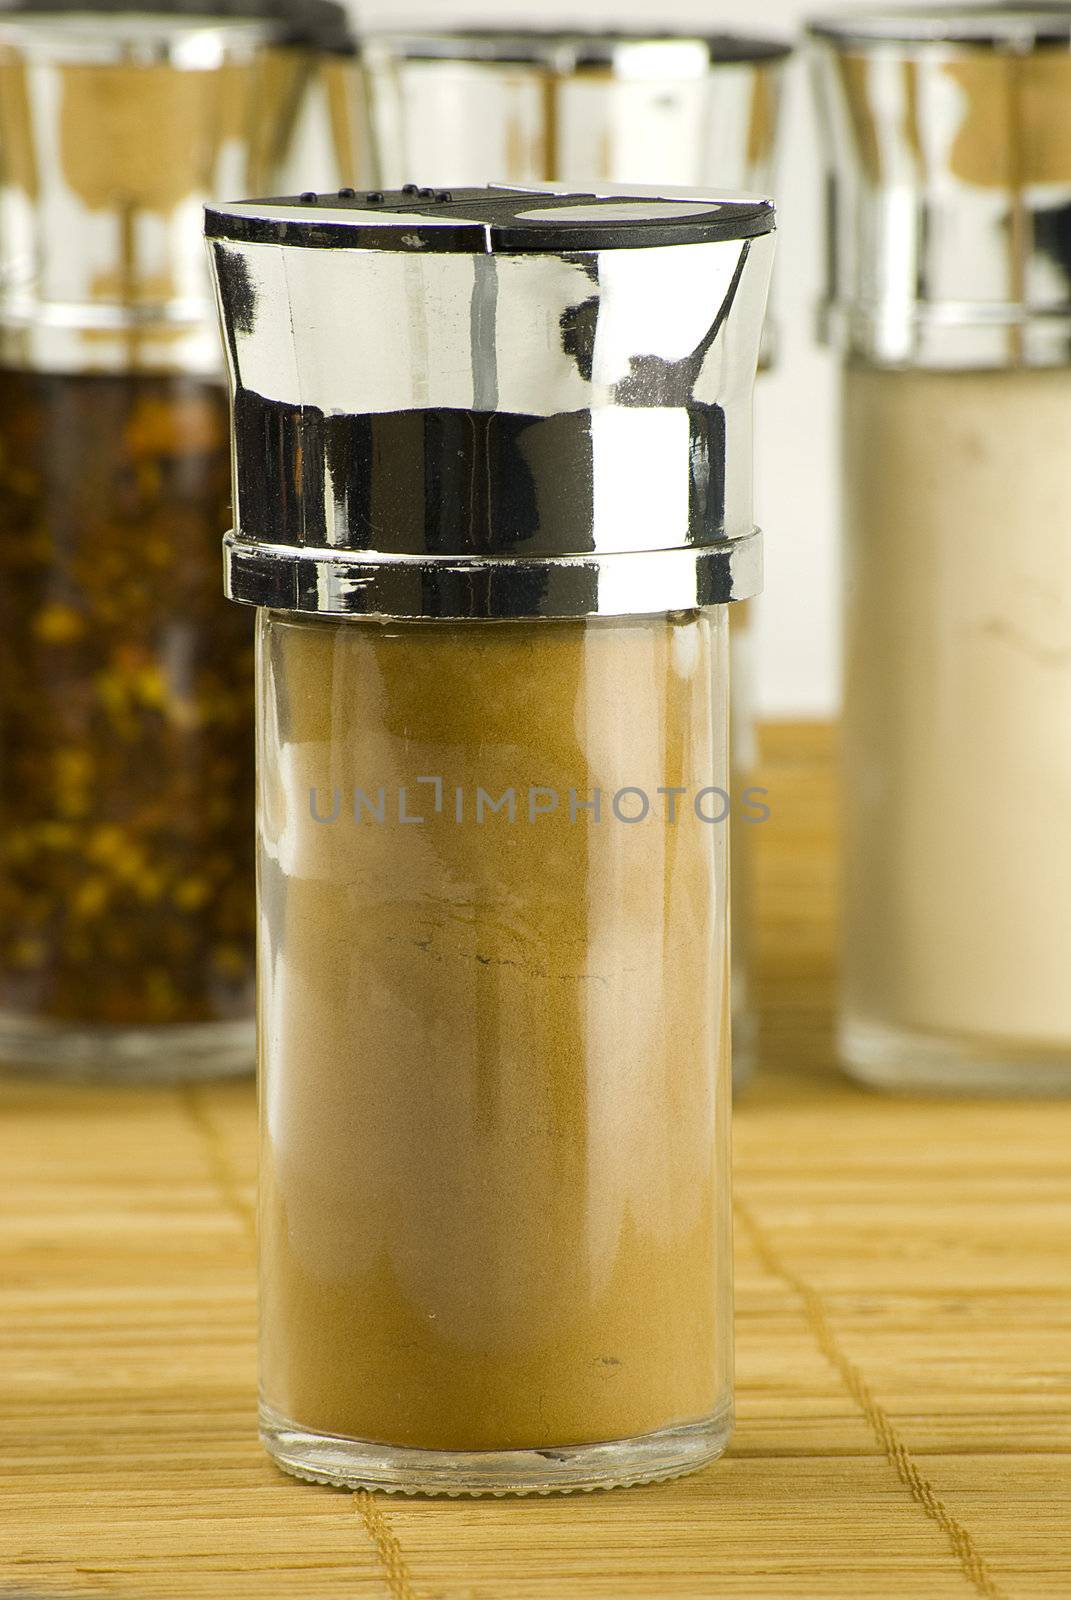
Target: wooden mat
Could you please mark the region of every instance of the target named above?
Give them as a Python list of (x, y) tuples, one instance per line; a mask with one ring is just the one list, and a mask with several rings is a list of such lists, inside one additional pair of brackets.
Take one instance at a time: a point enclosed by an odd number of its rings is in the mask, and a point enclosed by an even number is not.
[(762, 833), (764, 1063), (760, 1080), (737, 1110), (739, 1424), (729, 1457), (704, 1473), (671, 1484), (589, 1496), (504, 1502), (428, 1502), (342, 1493), (286, 1480), (263, 1457), (254, 1434), (253, 1097), (250, 1085), (153, 1093), (4, 1085), (0, 1242), (0, 1594), (286, 1600), (671, 1600), (716, 1597), (1024, 1597), (1071, 1594), (1071, 1105), (890, 1101), (847, 1086), (830, 1067), (833, 814), (827, 731), (780, 727), (765, 740), (775, 819)]

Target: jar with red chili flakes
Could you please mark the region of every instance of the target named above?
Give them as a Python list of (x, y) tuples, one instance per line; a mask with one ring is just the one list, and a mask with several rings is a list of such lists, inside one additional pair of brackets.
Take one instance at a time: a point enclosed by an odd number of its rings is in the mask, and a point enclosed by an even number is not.
[(255, 2), (228, 16), (30, 6), (0, 18), (0, 820), (0, 1062), (52, 1072), (157, 1079), (250, 1069), (254, 1058), (252, 631), (247, 615), (221, 598), (219, 551), (230, 503), (229, 407), (199, 221), (204, 200), (271, 182), (291, 138), (319, 49), (336, 50), (301, 19), (337, 24), (340, 9), (317, 0), (302, 13), (258, 15)]

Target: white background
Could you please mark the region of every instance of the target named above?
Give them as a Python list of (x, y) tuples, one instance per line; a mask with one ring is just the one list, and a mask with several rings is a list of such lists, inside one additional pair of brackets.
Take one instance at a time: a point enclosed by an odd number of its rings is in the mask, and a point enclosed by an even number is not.
[[(807, 717), (828, 715), (836, 707), (838, 643), (836, 592), (837, 509), (836, 368), (831, 356), (817, 348), (813, 330), (822, 272), (822, 184), (808, 78), (803, 61), (796, 60), (789, 74), (782, 123), (782, 155), (777, 194), (780, 230), (773, 302), (780, 333), (777, 370), (762, 377), (756, 398), (756, 514), (766, 533), (766, 590), (759, 607), (757, 650), (758, 693), (761, 712), (770, 716)], [(418, 20), (443, 26), (464, 21), (507, 24), (667, 27), (682, 23), (712, 31), (747, 31), (787, 37), (797, 34), (803, 17), (823, 7), (825, 0), (809, 5), (796, 0), (723, 0), (701, 6), (684, 0), (665, 8), (655, 0), (586, 0), (583, 8), (554, 0), (548, 5), (526, 0), (415, 0), (400, 7), (387, 0), (362, 0), (356, 20), (382, 26)]]

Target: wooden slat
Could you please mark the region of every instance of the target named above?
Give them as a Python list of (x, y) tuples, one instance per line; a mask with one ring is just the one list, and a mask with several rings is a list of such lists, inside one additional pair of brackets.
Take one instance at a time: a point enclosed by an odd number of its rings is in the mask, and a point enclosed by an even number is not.
[(253, 1096), (250, 1084), (155, 1092), (61, 1088), (10, 1080), (0, 1089), (5, 1155), (0, 1191), (0, 1591), (204, 1600), (363, 1600), (705, 1600), (713, 1595), (793, 1600), (1065, 1597), (1071, 1590), (1071, 1106), (879, 1099), (840, 1080), (832, 1065), (830, 1024), (835, 908), (831, 734), (823, 728), (768, 729), (765, 773), (775, 812), (760, 838), (762, 1075), (737, 1109), (738, 1428), (727, 1460), (689, 1480), (610, 1494), (507, 1502), (433, 1502), (340, 1493), (291, 1482), (264, 1459), (254, 1435)]

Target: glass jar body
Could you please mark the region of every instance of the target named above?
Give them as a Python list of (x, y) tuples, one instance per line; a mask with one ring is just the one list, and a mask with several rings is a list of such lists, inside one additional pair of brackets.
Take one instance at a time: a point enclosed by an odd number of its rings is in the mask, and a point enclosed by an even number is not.
[(219, 594), (219, 548), (230, 492), (228, 406), (221, 384), (186, 375), (43, 373), (0, 369), (0, 774), (0, 1059), (44, 1072), (153, 1079), (250, 1069), (253, 1058), (253, 871), (248, 835), (253, 806), (252, 628)]
[(733, 1086), (740, 1091), (752, 1080), (759, 1049), (759, 1019), (755, 996), (755, 960), (757, 936), (755, 835), (752, 829), (765, 818), (764, 791), (757, 786), (759, 759), (756, 709), (757, 699), (753, 602), (745, 601), (730, 608), (730, 660), (731, 708), (730, 765), (734, 815), (731, 833), (731, 858), (730, 862), (732, 1067)]
[(535, 622), (397, 623), (309, 620), (261, 611), (258, 640), (261, 1393), (263, 1438), (279, 1463), (296, 1474), (343, 1484), (443, 1494), (537, 1492), (643, 1481), (696, 1468), (722, 1451), (732, 1422), (727, 887), (727, 620), (721, 608), (666, 617)]
[(1071, 423), (1071, 372), (1060, 369), (1000, 371), (887, 371), (851, 364), (845, 374), (846, 634), (844, 756), (846, 857), (841, 1054), (849, 1073), (888, 1088), (1039, 1093), (1071, 1091), (1071, 1009), (1065, 966), (1071, 942), (1071, 740), (1071, 570), (1066, 521), (1071, 479), (1066, 446)]

